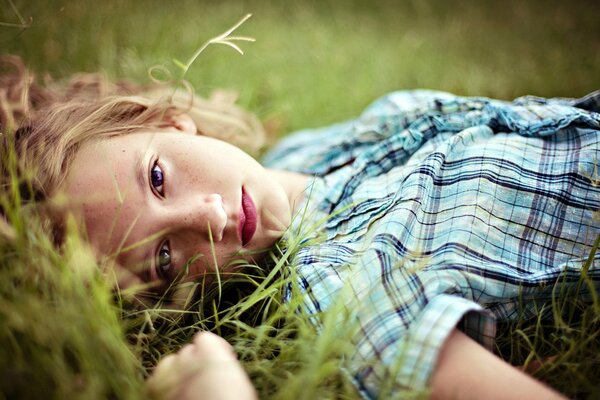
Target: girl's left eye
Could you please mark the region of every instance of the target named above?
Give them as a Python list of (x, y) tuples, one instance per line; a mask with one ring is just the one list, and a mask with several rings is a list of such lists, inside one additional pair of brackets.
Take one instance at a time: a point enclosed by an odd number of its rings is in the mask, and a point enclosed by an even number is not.
[(157, 161), (156, 161), (153, 166), (150, 173), (150, 181), (152, 186), (156, 191), (159, 195), (164, 196), (164, 174), (162, 170)]
[(156, 259), (156, 273), (160, 279), (166, 282), (170, 281), (172, 273), (172, 269), (171, 250), (169, 241), (165, 241), (160, 247)]

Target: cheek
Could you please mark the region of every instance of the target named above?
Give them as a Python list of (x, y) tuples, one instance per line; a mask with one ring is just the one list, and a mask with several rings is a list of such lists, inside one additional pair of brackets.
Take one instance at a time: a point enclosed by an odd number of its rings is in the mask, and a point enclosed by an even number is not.
[(114, 229), (110, 230), (109, 227), (111, 221), (113, 221), (115, 212), (114, 207), (111, 207), (103, 202), (86, 202), (83, 206), (83, 215), (86, 231), (89, 239), (96, 248), (104, 254), (109, 251), (107, 244), (108, 244), (110, 237), (108, 232), (116, 230)]
[[(232, 256), (239, 250), (237, 244), (225, 239), (219, 242), (215, 242), (213, 247), (208, 240), (202, 239), (202, 243), (188, 241), (179, 239), (179, 241), (175, 241), (175, 246), (179, 245), (186, 258), (182, 259), (180, 265), (184, 265), (190, 262), (190, 275), (194, 277), (198, 277), (215, 270), (215, 265), (221, 271), (236, 257)], [(196, 237), (192, 234), (185, 235), (186, 238)], [(175, 249), (176, 253), (179, 250)]]
[(138, 207), (134, 207), (126, 201), (120, 205), (113, 201), (100, 201), (98, 202), (88, 203), (84, 208), (84, 220), (88, 237), (93, 246), (103, 255), (113, 254), (118, 251), (126, 236), (130, 237), (137, 237), (139, 230), (144, 228), (142, 225), (143, 220), (136, 217), (140, 212)]
[(212, 182), (226, 180), (231, 171), (236, 169), (235, 164), (227, 163), (225, 158), (219, 159), (217, 154), (214, 156), (198, 154), (191, 158), (189, 153), (185, 157), (179, 156), (172, 159), (173, 165), (170, 175), (168, 169), (166, 179), (174, 184), (183, 185), (195, 185), (192, 187), (204, 187)]
[(211, 275), (206, 273), (212, 269), (209, 267), (207, 259), (203, 257), (197, 260), (190, 264), (188, 277), (189, 278), (185, 280), (191, 280), (201, 282), (205, 275)]

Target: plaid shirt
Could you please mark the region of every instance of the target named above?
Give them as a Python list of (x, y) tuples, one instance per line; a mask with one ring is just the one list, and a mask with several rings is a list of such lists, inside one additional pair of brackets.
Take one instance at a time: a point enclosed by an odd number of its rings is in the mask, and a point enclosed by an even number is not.
[[(318, 314), (342, 302), (356, 328), (349, 333), (356, 350), (349, 357), (346, 367), (363, 395), (377, 397), (383, 384), (395, 392), (407, 389), (422, 390), (426, 387), (445, 339), (457, 325), (471, 337), (493, 350), (496, 320), (527, 319), (537, 315), (542, 303), (550, 299), (557, 285), (575, 286), (581, 277), (581, 269), (600, 230), (597, 213), (600, 208), (600, 91), (578, 100), (523, 97), (511, 103), (483, 98), (463, 98), (438, 91), (393, 92), (372, 104), (358, 119), (319, 129), (303, 131), (287, 138), (265, 159), (267, 166), (301, 172), (316, 176), (303, 208), (305, 227), (323, 219), (317, 230), (310, 233), (292, 261), (305, 308), (319, 326)], [(600, 256), (595, 256), (588, 274), (600, 288)], [(290, 233), (300, 229), (298, 219), (293, 222)], [(586, 296), (587, 284), (579, 295)], [(297, 294), (291, 289), (286, 297)]]

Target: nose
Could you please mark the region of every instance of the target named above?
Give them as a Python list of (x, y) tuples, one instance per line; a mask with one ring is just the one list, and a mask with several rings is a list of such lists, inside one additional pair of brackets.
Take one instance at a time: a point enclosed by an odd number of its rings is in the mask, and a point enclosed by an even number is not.
[(217, 242), (223, 240), (224, 231), (227, 224), (227, 214), (224, 208), (222, 196), (216, 193), (197, 195), (187, 197), (182, 204), (173, 205), (172, 224), (182, 229), (200, 233), (208, 240), (211, 236), (213, 241)]

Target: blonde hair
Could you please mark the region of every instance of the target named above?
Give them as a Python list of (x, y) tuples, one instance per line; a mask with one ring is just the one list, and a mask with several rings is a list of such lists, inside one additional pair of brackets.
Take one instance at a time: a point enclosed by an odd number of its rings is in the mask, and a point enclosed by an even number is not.
[(50, 197), (60, 186), (79, 147), (88, 142), (161, 126), (165, 113), (174, 111), (188, 114), (196, 123), (198, 133), (227, 141), (251, 153), (256, 153), (264, 144), (265, 132), (260, 122), (255, 116), (235, 105), (232, 97), (218, 93), (210, 99), (204, 99), (189, 92), (183, 93), (162, 87), (140, 87), (129, 82), (111, 82), (100, 74), (81, 74), (73, 76), (67, 83), (62, 84), (46, 79), (45, 84), (40, 84), (18, 56), (0, 56), (0, 154), (2, 158), (2, 186), (6, 186), (6, 155), (12, 151), (16, 155), (18, 175), (27, 178), (27, 189), (23, 195), (37, 200)]

